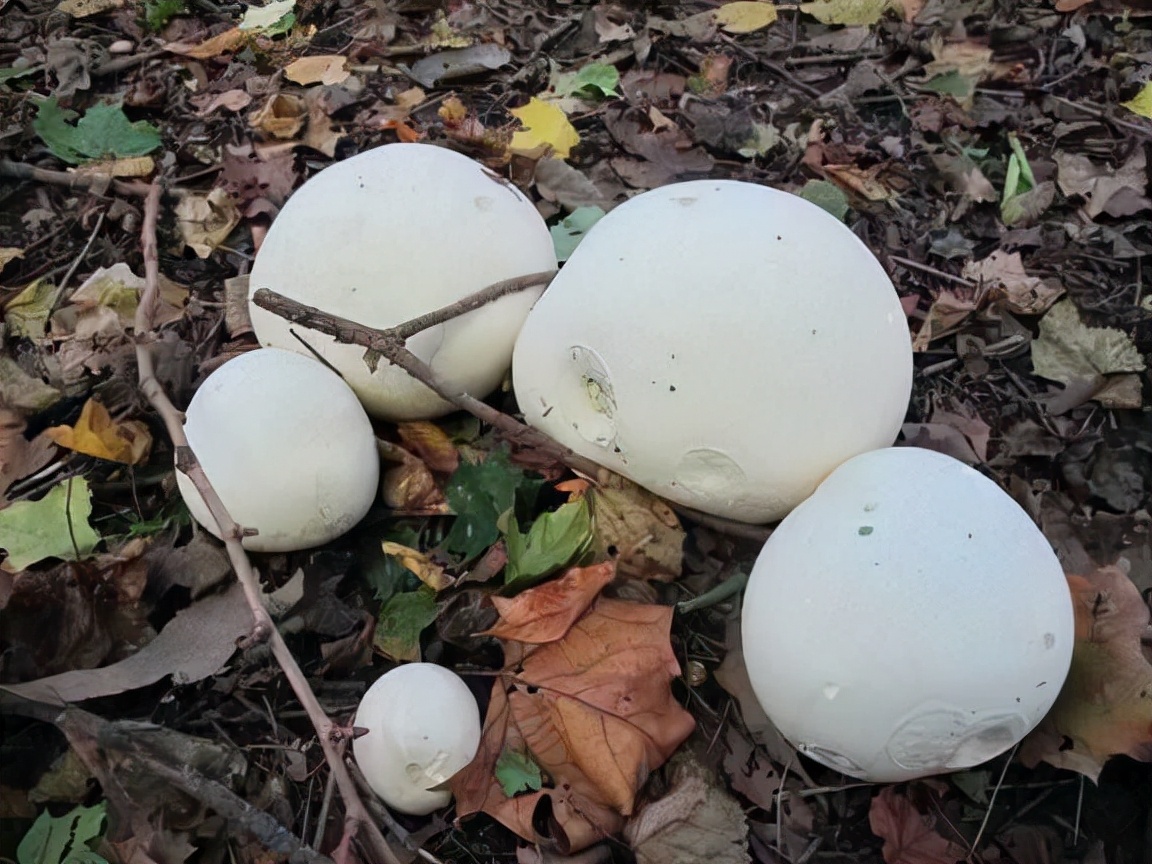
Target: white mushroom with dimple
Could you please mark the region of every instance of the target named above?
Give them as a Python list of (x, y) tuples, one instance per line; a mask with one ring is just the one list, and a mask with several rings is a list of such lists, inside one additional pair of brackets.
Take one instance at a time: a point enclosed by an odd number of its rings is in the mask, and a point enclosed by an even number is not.
[(911, 345), (905, 317), (890, 279), (863, 243), (839, 219), (799, 197), (748, 182), (704, 180), (670, 185), (641, 194), (612, 211), (592, 228), (527, 318), (516, 344), (513, 361), (514, 390), (527, 422), (577, 452), (671, 500), (711, 513), (751, 522), (779, 520), (844, 459), (893, 443), (906, 413), (912, 378)]
[[(345, 533), (364, 517), (376, 497), (380, 462), (372, 426), (358, 399), (340, 377), (313, 358), (268, 347), (245, 353), (226, 362), (203, 381), (187, 408), (184, 430), (191, 448), (232, 519), (241, 526), (259, 532), (243, 539), (244, 548), (260, 552), (283, 552), (319, 546)], [(177, 485), (194, 520), (219, 537), (214, 518), (189, 477), (178, 470)]]
[[(388, 328), (448, 305), (494, 283), (556, 268), (551, 234), (533, 204), (516, 187), (469, 158), (442, 147), (413, 143), (384, 145), (325, 168), (295, 192), (274, 221), (256, 257), (249, 281), (250, 295), (265, 287), (296, 301), (373, 328)], [(482, 398), (497, 386), (509, 368), (514, 340), (541, 287), (512, 294), (411, 337), (406, 346), (431, 367), (447, 388)], [(337, 343), (334, 338), (295, 324), (250, 303), (252, 324), (260, 343), (322, 356), (340, 372), (372, 415), (393, 420), (428, 419), (451, 411), (450, 403), (385, 359), (369, 368), (363, 347)]]
[(410, 663), (391, 670), (373, 683), (360, 702), (353, 725), (368, 731), (353, 741), (355, 759), (370, 786), (391, 808), (413, 815), (424, 815), (449, 804), (452, 792), (443, 787), (451, 777), (471, 762), (479, 747), (481, 726), (478, 704), (463, 680), (452, 671), (432, 663)]
[(742, 615), (743, 654), (753, 690), (769, 717), (800, 751), (851, 776), (877, 782), (894, 782), (971, 767), (1008, 750), (1040, 722), (1058, 695), (1070, 666), (1074, 637), (1073, 607), (1062, 569), (1047, 540), (1012, 498), (979, 472), (950, 457), (918, 448), (887, 448), (857, 456), (839, 467), (775, 529), (756, 561), (745, 593)]

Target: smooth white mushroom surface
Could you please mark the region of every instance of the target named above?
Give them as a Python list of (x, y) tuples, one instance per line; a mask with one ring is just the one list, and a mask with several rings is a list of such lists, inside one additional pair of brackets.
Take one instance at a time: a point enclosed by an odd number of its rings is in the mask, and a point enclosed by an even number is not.
[[(380, 146), (322, 170), (294, 193), (274, 221), (256, 257), (249, 282), (251, 294), (264, 287), (306, 304), (374, 328), (387, 328), (448, 305), (492, 283), (555, 268), (556, 260), (549, 231), (535, 207), (518, 189), (469, 158), (441, 147), (412, 143)], [(526, 314), (542, 289), (536, 287), (501, 299), (409, 339), (408, 346), (451, 388), (482, 398), (497, 386), (509, 368), (514, 341)], [(394, 420), (428, 419), (449, 412), (452, 406), (399, 368), (382, 359), (373, 372), (365, 362), (363, 347), (335, 343), (335, 338), (295, 325), (250, 303), (253, 326), (260, 343), (307, 353), (309, 346), (339, 370), (372, 415)]]
[[(291, 551), (321, 545), (350, 530), (366, 513), (377, 495), (379, 459), (370, 421), (351, 389), (336, 374), (316, 360), (292, 352), (268, 348), (248, 352), (226, 362), (206, 379), (194, 395), (186, 411), (185, 432), (192, 449), (232, 518), (242, 527), (257, 529), (258, 535), (244, 538), (244, 548), (261, 552)], [(189, 478), (177, 470), (178, 487), (194, 519), (219, 537), (213, 517)]]
[(743, 599), (742, 634), (745, 662), (757, 699), (780, 730), (800, 751), (851, 776), (878, 782), (893, 782), (970, 767), (1006, 751), (1038, 724), (1056, 699), (1069, 669), (1074, 639), (1073, 607), (1062, 569), (1047, 540), (1015, 501), (988, 478), (952, 457), (916, 448), (887, 448), (857, 456), (838, 468), (776, 528), (756, 561)]
[(779, 520), (840, 463), (856, 454), (892, 444), (905, 415), (913, 375), (910, 337), (897, 294), (879, 262), (842, 222), (800, 197), (751, 183), (708, 180), (673, 184), (641, 194), (613, 210), (590, 231), (527, 318), (516, 344), (513, 361), (514, 388), (526, 421), (581, 454), (674, 501), (711, 513), (749, 522)]
[(451, 670), (431, 663), (412, 663), (397, 667), (376, 680), (362, 698), (353, 725), (366, 728), (369, 733), (354, 740), (353, 748), (356, 761), (372, 789), (392, 808), (408, 814), (423, 815), (447, 805), (451, 799), (450, 790), (438, 789), (473, 759), (480, 743), (481, 725), (478, 704), (466, 684)]

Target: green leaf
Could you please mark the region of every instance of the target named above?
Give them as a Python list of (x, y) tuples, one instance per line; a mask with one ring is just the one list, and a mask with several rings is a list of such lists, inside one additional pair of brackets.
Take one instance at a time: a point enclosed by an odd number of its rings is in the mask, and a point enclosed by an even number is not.
[(5, 68), (0, 68), (0, 85), (5, 85), (8, 81), (32, 75), (40, 72), (44, 68), (41, 64), (22, 68), (11, 67)]
[(40, 339), (44, 337), (51, 312), (60, 294), (58, 287), (47, 279), (36, 279), (9, 301), (4, 311), (7, 331), (11, 336), (22, 336), (33, 339)]
[(620, 95), (616, 92), (620, 79), (619, 72), (615, 66), (602, 63), (590, 63), (573, 73), (557, 73), (551, 83), (557, 96), (579, 96), (591, 99), (602, 99)]
[[(249, 6), (238, 26), (240, 30), (259, 30), (265, 35), (273, 36), (285, 32), (295, 23), (295, 0), (275, 0), (263, 6)], [(286, 22), (290, 15), (292, 20)]]
[(92, 107), (73, 126), (69, 121), (77, 116), (75, 112), (60, 108), (55, 97), (41, 101), (33, 126), (35, 131), (53, 153), (63, 161), (76, 164), (108, 157), (121, 158), (144, 155), (160, 147), (162, 142), (159, 130), (145, 121), (130, 122), (119, 105), (98, 104)]
[(78, 477), (60, 482), (38, 501), (17, 501), (0, 513), (0, 544), (8, 553), (7, 564), (11, 569), (22, 570), (34, 563), (52, 557), (76, 561), (92, 551), (102, 538), (87, 523), (91, 512), (90, 492), (86, 480)]
[(809, 180), (800, 192), (800, 196), (806, 200), (817, 205), (828, 212), (842, 222), (849, 211), (849, 204), (846, 194), (837, 186), (830, 182), (822, 180)]
[(498, 758), (494, 768), (494, 773), (506, 796), (510, 798), (519, 793), (537, 791), (542, 788), (543, 780), (540, 766), (526, 752), (504, 749)]
[(435, 620), (437, 612), (434, 592), (425, 587), (418, 590), (394, 595), (381, 610), (374, 638), (374, 646), (386, 655), (398, 661), (416, 661), (420, 659), (420, 636), (423, 630)]
[(1000, 208), (1002, 221), (1007, 225), (1015, 225), (1027, 217), (1027, 209), (1021, 199), (1036, 186), (1035, 178), (1022, 146), (1014, 133), (1009, 133), (1008, 140), (1012, 151), (1008, 161)]
[(563, 505), (557, 511), (542, 514), (532, 525), (527, 534), (521, 533), (515, 519), (511, 520), (505, 538), (508, 560), (504, 570), (505, 584), (520, 587), (543, 578), (573, 562), (589, 549), (593, 543), (592, 516), (586, 497)]
[(172, 17), (186, 13), (187, 8), (184, 0), (146, 0), (144, 7), (144, 20), (148, 28), (155, 33), (164, 28)]
[(1145, 83), (1137, 94), (1130, 100), (1120, 103), (1125, 108), (1140, 116), (1150, 119), (1152, 119), (1152, 81)]
[(462, 461), (445, 485), (445, 499), (457, 517), (444, 541), (444, 548), (451, 553), (460, 555), (467, 559), (475, 557), (484, 551), (499, 538), (498, 520), (514, 508), (518, 490), (525, 488), (538, 489), (540, 481), (527, 478), (523, 471), (512, 466), (506, 451), (493, 451), (481, 462)]
[(604, 210), (597, 206), (584, 206), (576, 209), (558, 224), (551, 227), (550, 230), (558, 262), (564, 262), (570, 257), (585, 235), (605, 214)]
[(385, 603), (396, 594), (408, 588), (415, 589), (419, 581), (395, 556), (383, 554), (381, 547), (381, 541), (390, 541), (414, 548), (421, 548), (421, 533), (410, 523), (400, 522), (390, 519), (382, 524), (372, 524), (370, 519), (358, 528), (355, 536), (356, 556), (361, 574), (379, 602)]
[(107, 803), (102, 802), (92, 807), (78, 807), (59, 817), (53, 817), (46, 811), (40, 814), (19, 844), (16, 852), (18, 864), (107, 864), (106, 860), (91, 850), (88, 845), (103, 835)]
[(951, 71), (934, 77), (923, 84), (924, 89), (944, 95), (951, 96), (958, 103), (964, 106), (974, 95), (978, 81), (976, 77), (962, 74), (957, 71)]

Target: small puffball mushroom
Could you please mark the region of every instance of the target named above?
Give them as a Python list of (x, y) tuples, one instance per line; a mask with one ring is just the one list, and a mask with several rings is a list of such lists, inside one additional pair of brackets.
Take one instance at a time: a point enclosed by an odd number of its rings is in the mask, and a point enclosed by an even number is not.
[(745, 662), (756, 698), (779, 729), (800, 751), (851, 776), (875, 782), (894, 782), (971, 767), (1008, 750), (1040, 722), (1057, 697), (1070, 666), (1074, 637), (1073, 607), (1062, 569), (1048, 542), (1022, 509), (992, 481), (954, 458), (916, 448), (887, 448), (857, 456), (838, 468), (776, 528), (756, 560), (743, 600), (742, 637)]
[[(370, 327), (387, 328), (436, 310), (496, 282), (557, 267), (550, 232), (534, 206), (519, 190), (464, 155), (436, 146), (411, 143), (381, 146), (325, 168), (295, 192), (274, 221), (256, 257), (249, 281), (250, 293), (265, 287), (299, 302)], [(410, 338), (406, 344), (451, 389), (481, 398), (493, 390), (507, 372), (516, 335), (542, 287), (510, 295)], [(452, 405), (385, 359), (370, 370), (362, 347), (344, 344), (250, 304), (252, 323), (260, 343), (309, 354), (309, 347), (338, 369), (372, 415), (391, 420), (427, 419), (452, 411)]]
[(912, 381), (912, 353), (905, 317), (890, 279), (868, 249), (838, 219), (796, 195), (745, 182), (710, 180), (674, 184), (646, 192), (617, 207), (593, 227), (530, 314), (515, 345), (512, 380), (526, 421), (575, 451), (676, 502), (741, 521), (764, 522), (781, 518), (841, 462), (859, 453), (892, 444), (904, 418)]
[[(258, 535), (243, 538), (244, 548), (260, 552), (290, 551), (321, 545), (348, 531), (365, 515), (377, 495), (379, 459), (371, 423), (351, 389), (336, 374), (314, 359), (280, 349), (266, 348), (242, 354), (216, 369), (197, 390), (186, 412), (185, 434), (208, 478), (231, 516), (241, 527), (257, 529)], [(177, 484), (194, 520), (219, 537), (214, 518), (190, 479), (178, 470)]]
[(451, 799), (450, 790), (438, 788), (473, 760), (482, 735), (478, 704), (466, 684), (452, 671), (431, 663), (412, 663), (397, 667), (376, 680), (362, 698), (353, 725), (367, 729), (368, 733), (354, 740), (353, 748), (356, 761), (370, 786), (391, 808), (413, 815), (424, 815), (447, 805)]

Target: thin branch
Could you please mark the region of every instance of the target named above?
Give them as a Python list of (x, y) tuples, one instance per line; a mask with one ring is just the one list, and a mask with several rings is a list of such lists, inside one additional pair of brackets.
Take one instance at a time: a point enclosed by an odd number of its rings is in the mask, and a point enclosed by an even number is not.
[(160, 184), (154, 181), (145, 200), (142, 234), (142, 243), (145, 266), (145, 287), (139, 300), (135, 321), (135, 336), (140, 388), (162, 419), (177, 453), (178, 469), (184, 471), (204, 500), (215, 522), (254, 619), (251, 641), (267, 639), (274, 656), (316, 731), (325, 756), (345, 804), (345, 836), (359, 836), (373, 860), (391, 864), (399, 864), (399, 860), (389, 846), (364, 805), (344, 761), (346, 738), (324, 711), (263, 604), (258, 578), (242, 545), (245, 532), (230, 516), (188, 444), (182, 424), (182, 416), (167, 396), (156, 377), (152, 353), (154, 312), (159, 301), (159, 261), (156, 239), (161, 193)]
[(146, 197), (149, 193), (149, 185), (141, 182), (128, 182), (111, 178), (105, 174), (79, 174), (38, 168), (27, 164), (4, 159), (0, 159), (0, 176), (18, 180), (29, 180), (50, 185), (55, 185), (73, 189), (97, 191), (108, 187), (117, 194), (129, 197)]
[(403, 341), (431, 327), (442, 323), (479, 308), (504, 296), (520, 292), (532, 287), (549, 284), (559, 271), (549, 270), (505, 280), (493, 284), (458, 301), (408, 321), (390, 329), (394, 337)]
[[(465, 392), (450, 387), (422, 360), (406, 348), (401, 332), (411, 335), (419, 331), (407, 325), (386, 330), (378, 330), (294, 301), (268, 289), (258, 289), (252, 297), (254, 304), (289, 321), (334, 337), (338, 342), (359, 345), (377, 352), (390, 362), (398, 366), (458, 408), (466, 411), (499, 430), (515, 443), (544, 452), (576, 471), (601, 481), (607, 476), (607, 469), (561, 445), (545, 434), (520, 422)], [(423, 317), (439, 322), (439, 316), (453, 308), (471, 302), (469, 297), (459, 303)], [(528, 287), (536, 281), (522, 284), (521, 289)], [(522, 279), (536, 279), (539, 274)]]

